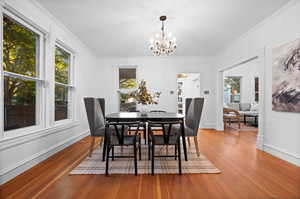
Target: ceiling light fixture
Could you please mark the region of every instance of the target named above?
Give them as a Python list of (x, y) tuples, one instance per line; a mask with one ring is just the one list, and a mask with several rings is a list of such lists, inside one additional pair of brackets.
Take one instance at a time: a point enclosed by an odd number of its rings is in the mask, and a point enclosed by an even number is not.
[(150, 39), (150, 44), (149, 48), (152, 52), (154, 56), (166, 56), (174, 52), (177, 47), (176, 40), (176, 39), (177, 38), (173, 37), (171, 32), (167, 33), (165, 32), (164, 27), (164, 20), (165, 22), (167, 18), (166, 16), (162, 16), (159, 18), (162, 23), (161, 33), (156, 34), (155, 36)]

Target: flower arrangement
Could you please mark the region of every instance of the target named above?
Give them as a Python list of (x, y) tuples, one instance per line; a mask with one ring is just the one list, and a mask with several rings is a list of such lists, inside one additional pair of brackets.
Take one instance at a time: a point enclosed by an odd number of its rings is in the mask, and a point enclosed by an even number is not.
[(154, 104), (158, 104), (158, 101), (161, 94), (161, 92), (155, 92), (151, 95), (148, 90), (146, 86), (146, 82), (145, 80), (141, 80), (141, 82), (139, 84), (138, 89), (135, 93), (134, 91), (134, 96), (133, 96), (138, 103), (138, 104), (147, 105)]

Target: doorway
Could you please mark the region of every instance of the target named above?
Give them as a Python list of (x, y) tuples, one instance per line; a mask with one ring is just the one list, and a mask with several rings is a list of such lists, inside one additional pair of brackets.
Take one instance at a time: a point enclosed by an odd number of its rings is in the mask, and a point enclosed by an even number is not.
[(258, 132), (258, 125), (260, 103), (259, 102), (259, 88), (260, 70), (257, 58), (248, 62), (240, 64), (228, 69), (223, 70), (223, 101), (224, 127), (226, 131), (231, 131), (248, 134), (250, 136), (252, 136), (256, 139)]
[(191, 98), (200, 97), (200, 74), (198, 73), (179, 73), (181, 74), (177, 74), (177, 112), (181, 114), (185, 114), (185, 99), (187, 98)]
[[(240, 65), (245, 64), (249, 62), (255, 61), (257, 64), (259, 68), (259, 81), (258, 94), (256, 95), (259, 101), (259, 107), (258, 128), (258, 132), (256, 140), (256, 148), (262, 150), (263, 150), (264, 138), (264, 132), (265, 128), (264, 124), (265, 118), (265, 98), (264, 94), (265, 86), (265, 50), (261, 49), (258, 53), (251, 57), (247, 59), (243, 59), (243, 61), (228, 66), (224, 66), (219, 69), (218, 68), (217, 79), (217, 117), (216, 121), (217, 121), (216, 129), (220, 131), (224, 130), (223, 116), (224, 98), (223, 94), (224, 92), (224, 82), (223, 84), (224, 77), (224, 73), (225, 71)], [(241, 98), (243, 97), (243, 93), (241, 93)]]

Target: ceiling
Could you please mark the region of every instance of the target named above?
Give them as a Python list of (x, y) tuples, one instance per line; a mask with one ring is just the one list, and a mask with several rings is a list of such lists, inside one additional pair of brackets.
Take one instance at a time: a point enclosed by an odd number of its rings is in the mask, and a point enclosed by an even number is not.
[(148, 41), (151, 36), (160, 31), (161, 24), (158, 18), (161, 15), (167, 15), (166, 30), (172, 32), (177, 39), (178, 47), (174, 55), (181, 56), (205, 56), (214, 55), (223, 47), (277, 10), (290, 0), (84, 0), (36, 0), (47, 9), (78, 37), (98, 56), (146, 56), (151, 54), (148, 48)]

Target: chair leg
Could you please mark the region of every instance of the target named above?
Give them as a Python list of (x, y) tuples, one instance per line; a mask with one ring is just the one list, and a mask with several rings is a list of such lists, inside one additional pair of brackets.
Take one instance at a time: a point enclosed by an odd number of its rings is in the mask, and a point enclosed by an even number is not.
[(147, 131), (146, 127), (147, 129), (146, 123), (143, 128), (144, 128), (143, 132), (144, 136), (143, 134), (144, 137), (144, 141), (146, 145), (147, 143)]
[(114, 146), (112, 146), (112, 161), (114, 161)]
[(92, 137), (91, 145), (90, 146), (89, 157), (91, 157), (94, 146), (95, 142), (95, 137)]
[(136, 141), (133, 146), (134, 148), (134, 162), (135, 176), (137, 176), (137, 152)]
[(177, 145), (175, 145), (175, 160), (177, 160)]
[(103, 140), (103, 137), (100, 138), (100, 144), (99, 142), (100, 148), (102, 146), (104, 138)]
[(106, 160), (106, 176), (108, 176), (108, 172), (109, 162), (109, 156), (110, 148), (108, 145), (107, 149)]
[(178, 139), (178, 148), (177, 146), (178, 150), (178, 161), (179, 171), (179, 175), (183, 174), (182, 173), (181, 164), (181, 154), (180, 143), (180, 139)]
[(104, 163), (105, 159), (106, 152), (107, 146), (107, 139), (105, 135), (104, 139), (103, 150), (102, 160)]
[(189, 147), (191, 147), (191, 142), (189, 137), (186, 137), (188, 142)]
[(139, 152), (139, 160), (141, 160), (141, 137), (139, 137), (139, 150), (138, 148)]
[(196, 151), (198, 158), (200, 155), (199, 148), (197, 136), (194, 136), (194, 140)]
[(152, 175), (154, 175), (154, 160), (155, 150), (155, 146), (152, 142), (152, 157), (151, 164), (152, 166), (151, 167)]

